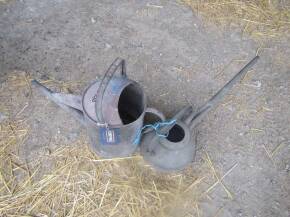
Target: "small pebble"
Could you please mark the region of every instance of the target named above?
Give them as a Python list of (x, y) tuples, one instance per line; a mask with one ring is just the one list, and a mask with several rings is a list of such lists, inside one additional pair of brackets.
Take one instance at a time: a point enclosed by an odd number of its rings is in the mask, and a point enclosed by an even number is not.
[(112, 45), (111, 45), (107, 43), (105, 45), (106, 49), (108, 49), (112, 48)]
[(286, 164), (285, 168), (286, 172), (289, 172), (290, 171), (290, 167), (289, 164)]
[(257, 88), (260, 88), (262, 84), (261, 85), (261, 81), (255, 81), (254, 83)]
[(45, 148), (44, 151), (45, 155), (50, 155), (52, 153), (50, 149), (49, 148)]
[(96, 23), (96, 22), (95, 18), (91, 17), (91, 21), (92, 23)]
[(1, 123), (8, 118), (7, 116), (0, 112), (0, 123)]

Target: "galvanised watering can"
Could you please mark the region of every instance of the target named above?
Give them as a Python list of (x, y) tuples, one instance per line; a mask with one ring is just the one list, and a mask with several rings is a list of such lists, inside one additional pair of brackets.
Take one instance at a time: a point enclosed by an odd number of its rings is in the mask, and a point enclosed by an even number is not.
[(96, 80), (87, 87), (81, 96), (78, 96), (70, 94), (56, 93), (50, 90), (35, 80), (31, 83), (38, 88), (42, 93), (65, 110), (71, 113), (74, 117), (87, 127), (92, 149), (99, 155), (106, 158), (119, 157), (125, 157), (130, 155), (135, 151), (138, 146), (135, 141), (136, 134), (139, 132), (143, 125), (145, 113), (151, 113), (161, 120), (165, 120), (163, 114), (154, 108), (147, 108), (147, 104), (146, 97), (142, 88), (137, 82), (129, 79), (126, 74), (125, 62), (123, 59), (117, 58), (111, 65), (101, 80)]
[(234, 84), (241, 80), (249, 68), (255, 64), (259, 57), (256, 56), (222, 88), (206, 103), (197, 110), (197, 112), (193, 112), (192, 106), (186, 106), (180, 111), (169, 121), (153, 125), (153, 130), (145, 132), (141, 142), (141, 153), (146, 161), (154, 167), (162, 171), (171, 171), (180, 170), (184, 168), (194, 160), (196, 147), (196, 136), (194, 132), (195, 128), (202, 118), (220, 102), (226, 94), (230, 91)]

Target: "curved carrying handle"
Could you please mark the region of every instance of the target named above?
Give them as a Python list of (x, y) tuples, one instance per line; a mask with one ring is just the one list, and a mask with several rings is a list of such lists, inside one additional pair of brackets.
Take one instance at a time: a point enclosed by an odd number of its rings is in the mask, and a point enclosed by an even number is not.
[[(186, 106), (185, 106), (173, 116), (172, 120), (184, 120), (189, 113), (192, 112), (192, 106), (190, 105)], [(168, 133), (170, 129), (175, 125), (173, 124), (174, 125), (169, 125), (163, 126), (160, 130), (161, 133), (164, 134)]]
[(166, 118), (165, 118), (164, 114), (155, 108), (151, 107), (147, 108), (146, 107), (145, 113), (150, 113), (158, 117), (161, 121), (165, 121)]
[[(148, 113), (152, 114), (158, 118), (159, 120), (157, 121), (162, 121), (162, 122), (166, 120), (166, 119), (163, 113), (156, 109), (157, 108), (150, 107), (148, 108), (146, 108), (145, 112), (145, 116), (147, 112)], [(153, 128), (148, 128), (144, 130), (143, 133), (147, 133), (153, 130), (151, 129)], [(155, 122), (153, 123), (145, 123), (144, 125), (152, 124), (156, 123)]]
[(124, 77), (128, 77), (126, 75), (126, 71), (125, 60), (120, 58), (116, 58), (115, 60), (110, 66), (103, 77), (100, 83), (99, 87), (95, 96), (95, 110), (97, 119), (99, 123), (104, 125), (106, 124), (102, 113), (102, 103), (105, 91), (109, 83), (113, 77), (119, 67), (121, 68), (120, 75)]

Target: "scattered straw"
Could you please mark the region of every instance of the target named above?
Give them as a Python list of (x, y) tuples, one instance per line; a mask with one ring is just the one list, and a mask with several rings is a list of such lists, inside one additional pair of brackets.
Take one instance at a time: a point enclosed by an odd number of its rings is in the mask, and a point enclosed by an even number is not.
[(283, 143), (279, 143), (281, 144), (277, 145), (271, 153), (272, 158), (278, 151), (279, 150), (287, 144)]
[[(136, 157), (104, 161), (101, 160), (87, 148), (88, 144), (80, 140), (77, 144), (63, 147), (57, 149), (49, 155), (42, 156), (36, 161), (29, 163), (26, 167), (26, 162), (21, 160), (18, 154), (18, 144), (23, 142), (27, 136), (28, 130), (23, 121), (15, 121), (1, 123), (1, 143), (0, 192), (0, 216), (6, 216), (19, 215), (34, 216), (45, 215), (49, 216), (57, 214), (59, 216), (159, 216), (168, 214), (165, 208), (166, 206), (176, 200), (177, 197), (182, 197), (183, 192), (194, 194), (192, 180), (198, 180), (193, 185), (197, 185), (202, 181), (196, 178), (193, 173), (188, 171), (182, 174), (160, 174), (144, 166), (142, 158)], [(53, 166), (43, 173), (40, 169), (49, 162)], [(195, 209), (194, 204), (188, 208)]]
[(233, 197), (231, 193), (223, 183), (221, 179), (218, 175), (209, 156), (207, 152), (206, 155), (206, 159), (208, 163), (208, 164), (212, 171), (214, 176), (221, 185), (227, 194), (229, 198), (233, 199)]
[(286, 144), (287, 143), (283, 142), (279, 144), (271, 151), (268, 150), (264, 144), (263, 147), (267, 155), (275, 165), (274, 161), (274, 157), (280, 149), (286, 146)]
[(205, 191), (206, 194), (210, 192), (214, 187), (220, 183), (221, 183), (221, 181), (235, 169), (238, 164), (237, 163), (233, 165), (226, 173), (213, 184)]
[(269, 157), (273, 164), (275, 164), (275, 163), (271, 154), (265, 146), (264, 144), (263, 147), (268, 157)]
[(190, 6), (194, 12), (203, 17), (208, 21), (216, 24), (220, 26), (225, 26), (234, 25), (238, 26), (243, 30), (243, 34), (250, 34), (253, 38), (258, 40), (270, 38), (276, 38), (282, 36), (289, 35), (290, 31), (290, 6), (289, 1), (276, 0), (272, 1), (264, 0), (252, 0), (254, 1), (247, 0), (246, 1), (240, 0), (207, 0), (203, 1), (189, 0), (182, 0), (182, 2)]

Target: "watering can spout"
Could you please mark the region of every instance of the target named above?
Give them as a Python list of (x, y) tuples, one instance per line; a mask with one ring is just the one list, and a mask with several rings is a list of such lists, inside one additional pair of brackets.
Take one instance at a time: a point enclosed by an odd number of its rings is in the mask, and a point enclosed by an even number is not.
[(32, 85), (34, 86), (44, 95), (59, 106), (66, 111), (70, 113), (79, 121), (84, 125), (84, 116), (82, 110), (81, 100), (81, 96), (80, 96), (69, 94), (58, 93), (54, 92), (36, 80), (32, 80)]
[(232, 88), (237, 82), (241, 81), (241, 80), (249, 69), (251, 67), (256, 63), (259, 58), (259, 56), (255, 56), (252, 60), (245, 65), (233, 78), (216, 93), (213, 97), (197, 110), (197, 112), (193, 112), (186, 118), (185, 123), (189, 125), (191, 130), (192, 129), (202, 120), (205, 115), (217, 105)]
[(179, 113), (175, 114), (176, 115), (172, 118), (175, 120), (181, 120), (183, 119), (193, 112), (192, 107), (193, 106), (189, 105), (184, 107), (179, 111), (177, 112)]

